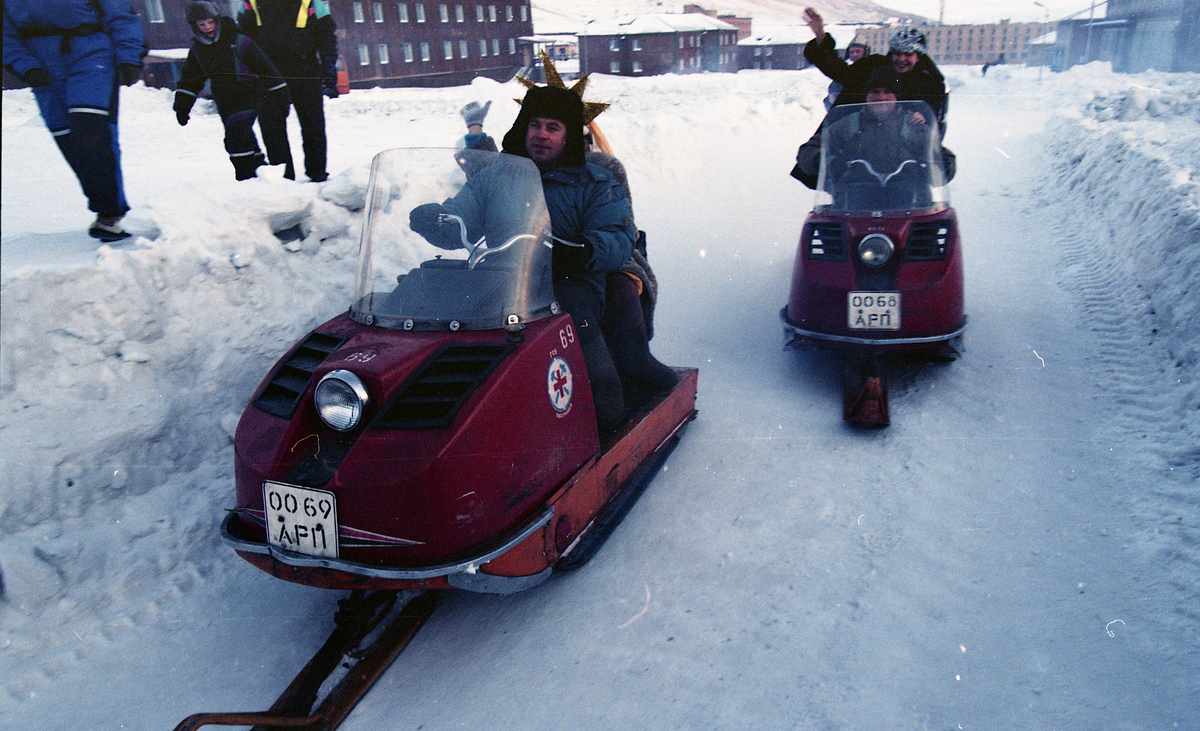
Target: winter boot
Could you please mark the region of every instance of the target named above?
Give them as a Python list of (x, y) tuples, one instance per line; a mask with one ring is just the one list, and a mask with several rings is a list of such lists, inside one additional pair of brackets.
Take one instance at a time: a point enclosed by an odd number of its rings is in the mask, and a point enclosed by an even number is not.
[(87, 232), (90, 236), (106, 243), (114, 242), (128, 238), (132, 235), (125, 231), (120, 225), (121, 216), (99, 214)]
[(621, 382), (603, 336), (599, 336), (582, 345), (583, 355), (589, 377), (600, 436), (602, 440), (613, 433), (624, 420), (625, 410)]
[(643, 309), (635, 281), (621, 272), (607, 277), (605, 314), (601, 324), (612, 358), (625, 390), (625, 396), (630, 407), (637, 408), (646, 400), (671, 389), (677, 384), (678, 377), (672, 369), (658, 361), (649, 350)]
[(267, 164), (264, 156), (260, 153), (231, 155), (230, 159), (235, 169), (235, 178), (239, 181), (245, 180), (257, 177), (257, 168)]

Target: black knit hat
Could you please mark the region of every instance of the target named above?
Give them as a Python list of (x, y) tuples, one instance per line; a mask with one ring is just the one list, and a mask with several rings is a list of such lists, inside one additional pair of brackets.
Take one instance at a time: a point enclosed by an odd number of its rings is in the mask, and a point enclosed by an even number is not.
[(535, 117), (557, 119), (565, 125), (567, 134), (565, 148), (559, 162), (568, 165), (584, 164), (584, 151), (583, 128), (584, 106), (581, 97), (576, 93), (568, 89), (549, 86), (538, 86), (530, 88), (523, 100), (521, 110), (512, 127), (503, 137), (503, 152), (528, 157), (526, 138), (530, 120)]
[(864, 87), (864, 91), (869, 93), (872, 89), (882, 88), (890, 90), (899, 99), (902, 95), (902, 81), (899, 74), (889, 65), (885, 65), (877, 68), (870, 73), (867, 78)]

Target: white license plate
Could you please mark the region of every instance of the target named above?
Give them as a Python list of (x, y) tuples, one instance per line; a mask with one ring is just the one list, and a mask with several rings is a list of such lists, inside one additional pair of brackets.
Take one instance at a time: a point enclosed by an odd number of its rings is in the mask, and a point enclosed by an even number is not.
[(900, 292), (848, 292), (848, 327), (852, 330), (899, 330), (901, 325)]
[(335, 495), (331, 492), (282, 484), (267, 481), (263, 487), (268, 539), (271, 545), (293, 552), (314, 556), (336, 558), (338, 554), (338, 527)]

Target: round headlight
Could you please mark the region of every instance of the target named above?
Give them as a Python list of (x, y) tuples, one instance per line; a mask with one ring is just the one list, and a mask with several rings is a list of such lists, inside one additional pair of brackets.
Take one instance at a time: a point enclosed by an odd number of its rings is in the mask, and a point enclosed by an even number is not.
[(881, 267), (889, 262), (895, 250), (894, 244), (889, 237), (881, 234), (870, 234), (862, 239), (858, 246), (858, 252), (861, 262), (870, 267)]
[(338, 431), (348, 431), (353, 429), (359, 424), (368, 400), (368, 392), (361, 380), (352, 372), (340, 369), (329, 372), (319, 381), (314, 394), (314, 403), (320, 417), (330, 427)]

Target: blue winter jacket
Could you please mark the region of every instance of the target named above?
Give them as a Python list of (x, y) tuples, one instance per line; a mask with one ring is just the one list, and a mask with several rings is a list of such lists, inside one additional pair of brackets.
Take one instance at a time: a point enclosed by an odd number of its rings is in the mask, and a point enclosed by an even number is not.
[(146, 48), (141, 20), (133, 11), (130, 0), (6, 0), (3, 5), (3, 64), (19, 77), (35, 68), (45, 69), (55, 76), (73, 59), (106, 50), (112, 54), (112, 63), (141, 65)]
[[(592, 256), (582, 267), (565, 270), (556, 262), (553, 279), (576, 278), (586, 282), (600, 303), (604, 302), (605, 278), (608, 273), (620, 269), (631, 256), (637, 236), (629, 200), (613, 175), (602, 167), (588, 163), (577, 166), (564, 166), (541, 172), (542, 190), (551, 222), (552, 233), (557, 238), (576, 243), (590, 243)], [(465, 218), (472, 241), (477, 235), (488, 210), (488, 200), (514, 198), (510, 179), (503, 165), (493, 165), (471, 178), (458, 195), (442, 204), (445, 208)], [(445, 242), (433, 240), (435, 244), (451, 248), (458, 246), (456, 233), (447, 233)]]

